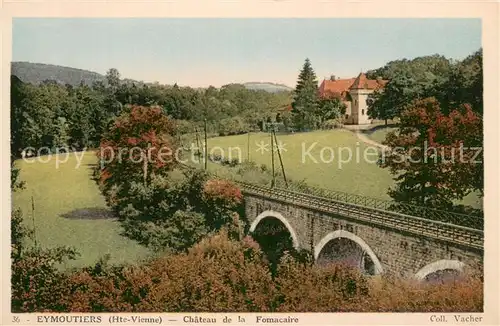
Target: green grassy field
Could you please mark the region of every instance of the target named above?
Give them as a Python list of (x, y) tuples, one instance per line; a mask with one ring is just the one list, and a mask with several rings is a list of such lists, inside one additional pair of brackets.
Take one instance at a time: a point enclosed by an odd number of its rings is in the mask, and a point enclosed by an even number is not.
[[(295, 180), (304, 180), (309, 184), (324, 188), (372, 196), (389, 200), (385, 190), (392, 184), (392, 178), (388, 172), (379, 168), (375, 163), (377, 155), (368, 155), (373, 163), (366, 162), (363, 157), (363, 152), (368, 147), (358, 140), (355, 134), (346, 130), (334, 130), (332, 131), (320, 131), (305, 133), (299, 133), (283, 135), (277, 135), (278, 141), (283, 143), (285, 149), (282, 153), (285, 171), (288, 177)], [(264, 164), (271, 168), (271, 156), (269, 150), (261, 153), (258, 149), (258, 143), (270, 144), (269, 133), (252, 133), (250, 137), (250, 153), (248, 157), (248, 134), (243, 135), (211, 138), (208, 141), (209, 150), (216, 154), (221, 151), (214, 147), (222, 148), (228, 154), (231, 147), (233, 157), (237, 157), (238, 151), (234, 148), (239, 148), (243, 160), (249, 158), (259, 165)], [(341, 162), (342, 158), (347, 161), (349, 156), (347, 148), (351, 149), (352, 157), (350, 162)], [(276, 154), (275, 159), (275, 169), (280, 170), (279, 160)], [(222, 169), (218, 164), (210, 164), (210, 169)], [(311, 156), (305, 154), (312, 145), (310, 152)], [(323, 150), (323, 159), (320, 158)], [(331, 155), (333, 150), (333, 160)]]
[[(370, 155), (374, 150), (368, 150), (367, 154), (368, 160), (364, 160), (364, 154), (368, 147), (351, 131), (339, 129), (340, 130), (321, 131), (281, 135), (277, 135), (278, 141), (283, 143), (286, 150), (281, 153), (287, 177), (297, 181), (302, 180), (313, 186), (383, 199), (390, 199), (386, 190), (394, 184), (392, 177), (388, 171), (377, 166), (376, 161), (376, 155)], [(237, 157), (240, 152), (242, 160), (250, 159), (259, 165), (264, 164), (271, 168), (271, 158), (270, 151), (258, 152), (258, 143), (270, 144), (269, 133), (252, 133), (248, 138), (248, 134), (233, 136), (210, 138), (208, 142), (209, 151), (214, 154), (221, 153), (221, 148), (227, 157), (231, 148), (232, 158)], [(475, 193), (464, 198), (463, 203), (475, 207), (481, 207), (481, 203)], [(229, 168), (210, 162), (208, 170), (222, 172)], [(384, 137), (388, 130), (383, 129), (377, 131), (375, 137)], [(309, 152), (313, 158), (304, 154), (304, 161), (302, 155), (314, 143), (318, 143)], [(351, 149), (352, 159), (348, 162), (342, 162), (341, 158), (347, 161), (348, 155), (347, 147)], [(280, 170), (278, 156), (275, 155), (275, 170)], [(321, 152), (324, 147), (329, 148), (323, 150), (325, 160), (321, 160)], [(331, 162), (330, 147), (333, 151), (334, 156)]]
[(384, 128), (378, 129), (372, 132), (367, 134), (368, 137), (373, 140), (377, 142), (382, 143), (385, 139), (387, 134), (390, 132), (397, 130), (397, 128), (393, 127), (386, 127), (388, 128)]
[(93, 264), (100, 258), (107, 254), (111, 255), (111, 263), (134, 262), (146, 257), (150, 254), (146, 248), (121, 235), (121, 227), (117, 221), (111, 217), (104, 200), (96, 184), (91, 178), (91, 165), (97, 162), (94, 153), (88, 152), (83, 156), (80, 168), (76, 169), (77, 161), (73, 153), (67, 162), (56, 169), (54, 158), (47, 163), (17, 161), (15, 165), (21, 169), (21, 180), (26, 181), (26, 189), (13, 194), (13, 207), (22, 209), (27, 226), (33, 226), (31, 207), (31, 196), (33, 196), (35, 205), (35, 225), (37, 241), (42, 247), (52, 247), (62, 245), (75, 247), (81, 256), (75, 261), (70, 262), (63, 268), (82, 266)]

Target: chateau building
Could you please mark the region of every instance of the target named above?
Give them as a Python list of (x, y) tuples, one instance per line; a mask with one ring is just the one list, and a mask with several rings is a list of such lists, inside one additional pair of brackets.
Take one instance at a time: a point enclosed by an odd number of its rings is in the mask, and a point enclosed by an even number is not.
[(339, 97), (346, 106), (345, 121), (346, 124), (354, 124), (356, 125), (369, 124), (373, 121), (368, 117), (367, 110), (367, 104), (366, 102), (368, 95), (379, 89), (384, 87), (388, 81), (380, 78), (374, 79), (368, 79), (364, 73), (360, 73), (356, 78), (344, 79), (339, 79), (332, 75), (329, 79), (324, 79), (319, 87), (319, 92), (321, 97)]

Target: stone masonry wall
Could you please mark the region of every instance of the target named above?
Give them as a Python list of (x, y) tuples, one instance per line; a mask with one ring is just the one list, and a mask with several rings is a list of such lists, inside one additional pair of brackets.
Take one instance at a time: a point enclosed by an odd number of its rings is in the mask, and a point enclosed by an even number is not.
[(344, 230), (352, 233), (364, 240), (373, 251), (383, 266), (384, 273), (408, 278), (414, 276), (420, 269), (428, 264), (441, 260), (459, 260), (475, 270), (482, 270), (483, 258), (482, 251), (462, 247), (456, 244), (445, 243), (437, 240), (402, 232), (397, 230), (371, 225), (337, 216), (333, 216), (288, 204), (251, 196), (245, 196), (245, 205), (247, 218), (251, 224), (261, 212), (270, 210), (280, 213), (291, 225), (299, 239), (300, 247), (313, 252), (316, 245), (320, 242), (323, 237), (336, 230)]

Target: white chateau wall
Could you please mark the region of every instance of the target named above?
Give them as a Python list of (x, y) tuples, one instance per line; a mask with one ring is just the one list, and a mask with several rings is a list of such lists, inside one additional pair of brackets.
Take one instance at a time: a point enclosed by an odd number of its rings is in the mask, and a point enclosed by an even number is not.
[(352, 107), (352, 115), (354, 124), (370, 124), (371, 120), (369, 119), (367, 111), (368, 111), (368, 107), (366, 101), (369, 94), (371, 94), (374, 90), (359, 89), (357, 90), (351, 90), (351, 96), (353, 100)]

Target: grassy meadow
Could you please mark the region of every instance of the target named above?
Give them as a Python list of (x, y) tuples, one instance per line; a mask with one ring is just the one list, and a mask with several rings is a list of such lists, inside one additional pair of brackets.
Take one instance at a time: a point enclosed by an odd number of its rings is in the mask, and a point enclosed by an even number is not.
[(378, 128), (371, 132), (368, 132), (367, 136), (371, 139), (379, 143), (382, 143), (385, 139), (387, 134), (390, 132), (397, 130), (397, 128), (393, 127), (388, 127), (384, 128)]
[(25, 222), (32, 228), (33, 220), (31, 205), (31, 196), (33, 196), (35, 207), (34, 222), (38, 244), (44, 247), (67, 246), (73, 247), (81, 254), (77, 260), (67, 263), (63, 268), (91, 265), (106, 254), (110, 254), (110, 263), (117, 263), (134, 262), (146, 257), (150, 254), (146, 248), (121, 235), (121, 226), (111, 215), (101, 194), (96, 183), (92, 179), (91, 165), (98, 163), (94, 152), (85, 152), (79, 168), (75, 168), (79, 162), (73, 152), (66, 163), (61, 163), (57, 169), (54, 155), (51, 160), (46, 163), (30, 163), (20, 160), (15, 163), (21, 170), (20, 179), (26, 182), (26, 189), (14, 193), (12, 202), (13, 208), (20, 208), (23, 212)]
[[(375, 149), (359, 140), (353, 131), (342, 129), (277, 135), (278, 141), (284, 144), (284, 149), (281, 153), (286, 174), (289, 179), (298, 181), (302, 180), (312, 186), (388, 200), (387, 190), (394, 184), (392, 177), (388, 171), (377, 166), (376, 161)], [(221, 148), (227, 158), (231, 152), (233, 158), (237, 157), (240, 152), (242, 161), (249, 159), (260, 165), (265, 164), (269, 169), (271, 165), (271, 159), (270, 150), (259, 151), (259, 143), (270, 144), (270, 134), (261, 132), (242, 135), (208, 138), (208, 152), (214, 154), (221, 154)], [(368, 137), (381, 142), (387, 133), (395, 128), (381, 128), (368, 135)], [(482, 207), (481, 203), (475, 194), (470, 194), (461, 203), (475, 207)], [(209, 161), (208, 169), (222, 174), (230, 168)], [(280, 172), (280, 165), (277, 153), (275, 159), (275, 170)], [(317, 144), (308, 152), (313, 156), (303, 155), (315, 142)], [(349, 160), (348, 147), (351, 151), (353, 159)], [(323, 154), (324, 161), (321, 158), (321, 152), (324, 147)], [(334, 153), (332, 160), (330, 147)], [(269, 144), (266, 149), (271, 149)], [(364, 158), (365, 152), (368, 159)]]
[[(278, 141), (283, 144), (282, 158), (285, 171), (288, 178), (295, 180), (303, 180), (311, 185), (329, 189), (372, 196), (389, 200), (385, 190), (392, 184), (392, 179), (389, 173), (381, 169), (374, 163), (366, 162), (363, 158), (363, 153), (367, 146), (356, 138), (355, 134), (347, 130), (333, 130), (277, 135)], [(268, 133), (252, 133), (249, 138), (248, 134), (213, 138), (208, 139), (208, 150), (214, 154), (220, 154), (222, 149), (227, 158), (230, 150), (234, 159), (240, 151), (242, 160), (250, 159), (260, 165), (271, 167), (270, 137)], [(210, 162), (209, 169), (218, 170), (225, 168)], [(275, 171), (281, 170), (277, 153), (275, 159)], [(348, 162), (348, 151), (342, 147), (351, 149), (353, 159)], [(267, 150), (259, 151), (260, 143), (267, 144)], [(369, 159), (376, 162), (376, 155), (369, 155)], [(303, 155), (311, 146), (310, 155)], [(356, 161), (356, 151), (359, 152), (359, 162)], [(322, 148), (329, 148), (323, 150), (323, 160), (321, 156)]]

